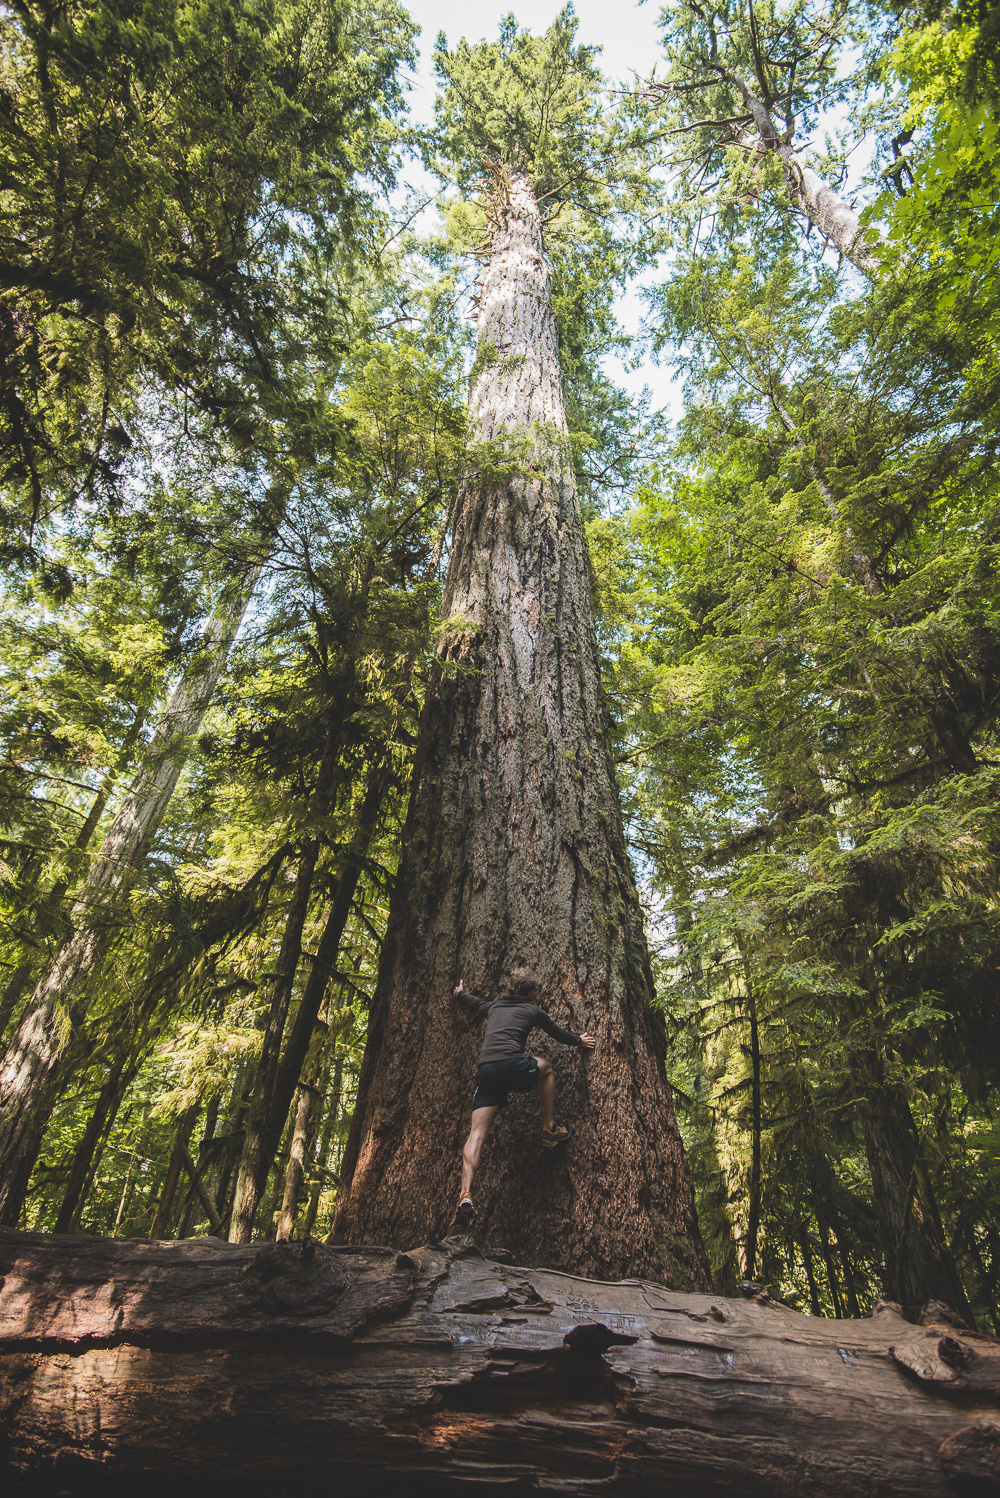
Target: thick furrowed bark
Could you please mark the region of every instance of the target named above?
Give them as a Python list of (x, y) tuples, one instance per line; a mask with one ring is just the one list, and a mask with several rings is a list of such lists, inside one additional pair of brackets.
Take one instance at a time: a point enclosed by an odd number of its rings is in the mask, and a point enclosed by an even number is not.
[(89, 986), (97, 979), (122, 922), (125, 904), (172, 797), (190, 745), (206, 711), (260, 571), (256, 567), (238, 577), (226, 591), (205, 630), (198, 654), (175, 690), (145, 754), (142, 765), (91, 866), (71, 914), (73, 933), (60, 947), (48, 972), (41, 978), (0, 1063), (0, 1223), (16, 1224), (60, 1079), (60, 1065), (73, 1035), (86, 1014)]
[(337, 1252), (312, 1245), (230, 1245), (210, 1239), (173, 1243), (118, 1242), (0, 1233), (0, 1400), (4, 1489), (39, 1497), (212, 1492), (213, 1498), (337, 1497), (559, 1493), (575, 1498), (970, 1498), (1000, 1487), (1000, 1349), (995, 1341), (958, 1329), (939, 1306), (916, 1328), (885, 1303), (867, 1320), (843, 1322), (800, 1315), (761, 1296), (750, 1302), (673, 1292), (648, 1282), (606, 1283), (484, 1260), (458, 1241), (401, 1255), (376, 1247)]
[(497, 190), (491, 255), (480, 298), (479, 363), (469, 405), (480, 441), (517, 440), (527, 476), (471, 484), (461, 498), (445, 593), (441, 674), (430, 684), (422, 720), (402, 858), (383, 953), (335, 1227), (337, 1241), (409, 1244), (446, 1229), (457, 1197), (460, 1151), (468, 1120), (481, 1027), (471, 1029), (450, 995), (460, 975), (478, 993), (496, 994), (511, 963), (525, 960), (541, 977), (544, 1004), (561, 1024), (599, 1036), (599, 1050), (587, 1057), (539, 1039), (539, 1054), (556, 1051), (557, 1114), (574, 1132), (565, 1150), (539, 1149), (536, 1099), (513, 1099), (489, 1138), (476, 1192), (482, 1241), (509, 1248), (520, 1260), (608, 1275), (643, 1273), (687, 1288), (707, 1284), (690, 1184), (664, 1075), (662, 1031), (651, 1010), (652, 983), (607, 740), (584, 541), (568, 453), (558, 349), (537, 205), (526, 182), (516, 177)]

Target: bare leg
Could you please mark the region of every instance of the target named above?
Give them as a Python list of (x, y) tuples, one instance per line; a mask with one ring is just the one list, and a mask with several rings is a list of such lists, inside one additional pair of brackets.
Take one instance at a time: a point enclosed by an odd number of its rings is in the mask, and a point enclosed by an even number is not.
[(463, 1163), (461, 1179), (461, 1195), (470, 1192), (474, 1173), (479, 1164), (482, 1148), (497, 1110), (497, 1107), (481, 1107), (473, 1111), (470, 1132), (463, 1151)]
[(553, 1127), (554, 1119), (555, 1077), (551, 1062), (546, 1058), (536, 1057), (539, 1070), (539, 1081), (538, 1086), (543, 1128), (549, 1129)]

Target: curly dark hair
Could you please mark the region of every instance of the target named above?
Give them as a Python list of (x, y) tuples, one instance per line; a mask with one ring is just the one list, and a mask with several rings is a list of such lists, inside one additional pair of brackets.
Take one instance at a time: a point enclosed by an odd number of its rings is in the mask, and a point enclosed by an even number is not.
[(512, 970), (510, 981), (512, 991), (521, 994), (529, 994), (540, 987), (539, 979), (532, 970), (524, 966), (518, 966)]

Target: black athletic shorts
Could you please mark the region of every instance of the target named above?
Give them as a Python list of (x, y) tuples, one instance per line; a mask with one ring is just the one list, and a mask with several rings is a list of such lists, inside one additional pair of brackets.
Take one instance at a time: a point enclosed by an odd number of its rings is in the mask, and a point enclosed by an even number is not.
[(478, 1067), (477, 1084), (473, 1100), (473, 1110), (483, 1107), (505, 1107), (511, 1092), (528, 1093), (537, 1087), (539, 1076), (538, 1062), (534, 1056), (521, 1056), (502, 1061), (483, 1063)]

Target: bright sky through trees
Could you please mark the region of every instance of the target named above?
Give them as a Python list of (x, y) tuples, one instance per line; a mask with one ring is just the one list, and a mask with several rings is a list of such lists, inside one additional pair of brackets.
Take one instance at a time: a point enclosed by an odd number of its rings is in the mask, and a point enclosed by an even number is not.
[[(472, 6), (457, 0), (416, 0), (408, 8), (413, 20), (423, 29), (420, 38), (421, 66), (410, 104), (416, 118), (429, 123), (432, 118), (434, 87), (431, 71), (431, 53), (437, 33), (443, 29), (451, 46), (463, 35), (471, 41), (495, 37), (501, 18), (513, 10), (520, 24), (538, 34), (545, 30), (563, 7), (560, 0), (517, 6), (506, 0), (492, 0)], [(658, 4), (613, 4), (606, 0), (577, 0), (575, 8), (579, 21), (578, 41), (602, 47), (602, 67), (608, 76), (626, 81), (633, 72), (647, 75), (659, 53), (657, 24)]]

